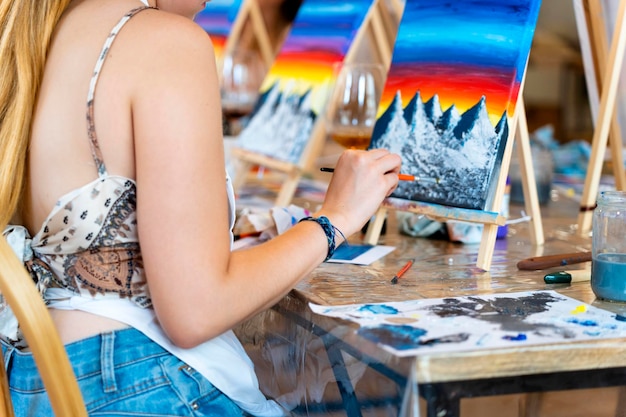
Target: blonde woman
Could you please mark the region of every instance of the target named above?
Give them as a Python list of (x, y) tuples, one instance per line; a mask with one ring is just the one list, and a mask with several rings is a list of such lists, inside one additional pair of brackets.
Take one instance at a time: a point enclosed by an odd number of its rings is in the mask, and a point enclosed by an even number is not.
[[(230, 329), (278, 301), (303, 277), (323, 261), (345, 237), (359, 230), (383, 200), (397, 186), (400, 158), (385, 151), (347, 151), (340, 157), (323, 205), (317, 213), (268, 243), (243, 251), (231, 252), (234, 201), (223, 158), (219, 93), (212, 44), (204, 31), (191, 20), (206, 4), (198, 0), (122, 0), (0, 0), (0, 226), (7, 226), (4, 234), (37, 282), (68, 352), (90, 414), (102, 416), (135, 415), (191, 416), (280, 415), (288, 412), (260, 392), (251, 362)], [(12, 398), (20, 416), (53, 414), (33, 360), (18, 330), (1, 310), (2, 349), (8, 367)]]

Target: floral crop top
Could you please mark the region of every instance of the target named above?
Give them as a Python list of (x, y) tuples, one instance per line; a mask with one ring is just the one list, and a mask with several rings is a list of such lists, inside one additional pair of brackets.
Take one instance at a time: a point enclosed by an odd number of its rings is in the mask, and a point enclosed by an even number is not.
[[(94, 124), (94, 94), (99, 75), (110, 47), (119, 31), (130, 18), (149, 7), (140, 7), (127, 13), (112, 30), (99, 56), (90, 84), (87, 105), (87, 128), (92, 152), (98, 173), (98, 178), (80, 188), (70, 192), (59, 199), (37, 234), (31, 239), (23, 226), (9, 226), (4, 232), (5, 237), (23, 261), (46, 301), (46, 289), (50, 287), (62, 288), (74, 295), (96, 298), (128, 298), (142, 308), (151, 307), (151, 301), (143, 267), (137, 231), (136, 212), (136, 185), (133, 179), (108, 175), (101, 153)], [(14, 342), (20, 341), (20, 336), (3, 328), (0, 332), (4, 338)], [(7, 309), (0, 296), (0, 313)]]

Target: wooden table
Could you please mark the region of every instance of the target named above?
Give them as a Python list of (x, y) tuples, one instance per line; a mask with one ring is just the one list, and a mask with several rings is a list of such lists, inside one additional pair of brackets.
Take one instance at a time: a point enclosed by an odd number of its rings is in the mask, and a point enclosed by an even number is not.
[[(385, 302), (550, 289), (589, 304), (626, 316), (626, 304), (596, 300), (588, 282), (548, 285), (543, 282), (544, 274), (564, 268), (539, 271), (518, 271), (517, 261), (529, 257), (591, 250), (591, 239), (576, 234), (577, 203), (561, 196), (542, 209), (546, 244), (540, 247), (529, 244), (527, 223), (510, 225), (508, 238), (497, 241), (491, 270), (487, 272), (475, 268), (478, 245), (466, 245), (437, 240), (410, 237), (399, 234), (395, 217), (390, 215), (387, 231), (380, 243), (397, 247), (392, 253), (366, 267), (342, 264), (322, 264), (275, 307), (241, 326), (237, 332), (254, 360), (264, 392), (293, 408), (296, 415), (392, 415), (417, 416), (418, 393), (429, 417), (458, 416), (460, 398), (607, 386), (626, 385), (626, 340), (616, 339), (440, 354), (421, 354), (416, 357), (397, 357), (373, 343), (358, 336), (353, 323), (311, 313), (308, 302), (325, 305)], [(389, 281), (408, 259), (416, 258), (415, 264), (395, 286)], [(520, 207), (511, 207), (512, 217), (519, 216)], [(583, 268), (590, 265), (580, 264), (567, 269)]]

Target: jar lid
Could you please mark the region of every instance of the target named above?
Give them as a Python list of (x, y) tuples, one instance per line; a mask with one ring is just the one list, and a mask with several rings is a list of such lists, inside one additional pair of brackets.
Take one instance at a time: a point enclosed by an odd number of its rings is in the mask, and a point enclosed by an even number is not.
[(626, 191), (621, 191), (610, 190), (606, 191), (600, 191), (598, 199), (598, 203), (615, 204), (626, 204)]

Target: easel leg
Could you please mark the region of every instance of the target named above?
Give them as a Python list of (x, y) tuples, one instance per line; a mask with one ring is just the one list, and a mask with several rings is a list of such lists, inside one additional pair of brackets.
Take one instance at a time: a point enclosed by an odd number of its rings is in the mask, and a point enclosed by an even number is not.
[(624, 160), (622, 151), (623, 147), (621, 140), (621, 129), (617, 118), (617, 114), (614, 114), (611, 122), (611, 131), (609, 143), (611, 150), (611, 155), (613, 166), (613, 174), (615, 179), (616, 189), (619, 190), (626, 191), (626, 173), (624, 165)]
[[(372, 14), (370, 23), (375, 39), (378, 48), (377, 49), (381, 56), (381, 61), (387, 66), (391, 62), (391, 58), (393, 43), (389, 40), (382, 21), (380, 8), (385, 7), (378, 1), (373, 6)], [(392, 45), (390, 49), (390, 45)]]
[(373, 220), (371, 220), (368, 226), (366, 234), (364, 238), (364, 243), (373, 245), (377, 244), (380, 236), (383, 224), (387, 214), (387, 209), (383, 207), (380, 207), (375, 215)]
[[(520, 96), (516, 105), (515, 113), (512, 119), (512, 125), (509, 131), (505, 149), (501, 163), (503, 168), (499, 174), (498, 182), (494, 200), (491, 207), (491, 211), (500, 212), (506, 179), (510, 165), (512, 149), (515, 138), (519, 116), (523, 107), (523, 103)], [(499, 224), (484, 224), (483, 230), (476, 266), (485, 271), (489, 271), (491, 266)]]
[(291, 202), (296, 191), (300, 178), (301, 174), (299, 170), (295, 172), (288, 173), (288, 177), (281, 187), (281, 188), (276, 200), (275, 205), (280, 207), (284, 207), (288, 206)]
[(592, 140), (592, 150), (586, 176), (583, 193), (581, 199), (580, 211), (578, 219), (578, 230), (580, 234), (584, 235), (590, 231), (593, 210), (598, 192), (602, 166), (606, 149), (610, 125), (615, 109), (617, 89), (626, 45), (626, 25), (624, 25), (624, 18), (626, 14), (626, 0), (621, 0), (619, 9), (608, 63), (602, 89), (597, 123)]
[[(606, 70), (608, 57), (608, 42), (606, 30), (606, 25), (604, 21), (604, 4), (595, 0), (585, 0), (584, 7), (590, 41), (590, 45), (592, 52), (596, 78), (596, 83), (598, 91), (602, 91), (603, 80), (602, 76), (606, 74)], [(626, 190), (626, 173), (624, 167), (624, 162), (622, 152), (622, 139), (621, 128), (615, 111), (611, 119), (611, 124), (609, 136), (609, 144), (611, 151), (616, 188), (619, 190)]]
[(241, 188), (246, 181), (249, 173), (252, 167), (252, 163), (239, 159), (232, 159), (234, 174), (232, 178), (232, 183), (235, 193), (238, 193)]
[(535, 176), (532, 160), (530, 141), (523, 99), (521, 97), (518, 104), (517, 136), (518, 134), (518, 155), (520, 162), (520, 169), (525, 206), (526, 210), (531, 217), (530, 224), (530, 234), (531, 242), (535, 245), (541, 245), (545, 242), (543, 230)]
[(496, 238), (497, 236), (497, 231), (499, 226), (495, 224), (485, 224), (484, 227), (479, 250), (478, 255), (477, 262), (476, 266), (487, 272), (490, 268), (492, 261)]

